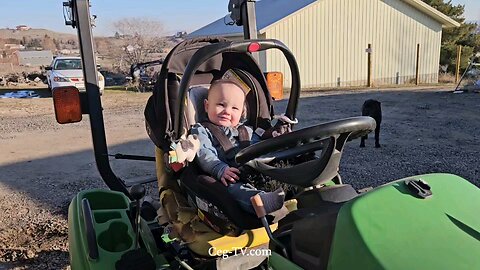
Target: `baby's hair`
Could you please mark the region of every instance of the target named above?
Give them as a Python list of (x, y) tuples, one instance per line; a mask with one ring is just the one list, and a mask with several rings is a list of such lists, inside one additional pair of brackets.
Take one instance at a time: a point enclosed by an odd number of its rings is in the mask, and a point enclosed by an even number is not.
[(243, 86), (239, 83), (233, 80), (227, 79), (218, 79), (220, 80), (215, 80), (210, 86), (208, 90), (208, 94), (210, 94), (211, 90), (215, 88), (213, 87), (217, 87), (222, 84), (231, 84), (236, 86), (242, 90), (245, 95), (246, 95), (246, 91)]

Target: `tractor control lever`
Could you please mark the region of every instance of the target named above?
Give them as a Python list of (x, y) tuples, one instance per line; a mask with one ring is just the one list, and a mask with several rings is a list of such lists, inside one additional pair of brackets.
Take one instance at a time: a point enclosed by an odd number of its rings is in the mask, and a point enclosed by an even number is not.
[(139, 237), (140, 217), (141, 205), (146, 192), (145, 187), (140, 184), (136, 184), (131, 187), (129, 191), (131, 197), (135, 202), (135, 206), (136, 210), (135, 215), (135, 249), (129, 251), (123, 254), (119, 260), (115, 264), (115, 270), (130, 270), (137, 269), (152, 270), (157, 269), (155, 262), (150, 253), (145, 249), (139, 249)]
[(265, 209), (264, 204), (260, 195), (258, 194), (256, 195), (251, 197), (250, 200), (257, 216), (261, 221), (266, 231), (269, 238), (281, 249), (283, 254), (285, 258), (289, 259), (289, 257), (287, 251), (285, 247), (278, 239), (274, 238), (274, 237), (271, 230), (267, 220), (266, 218), (267, 212)]
[(138, 185), (133, 185), (130, 190), (131, 197), (135, 200), (136, 204), (135, 227), (135, 249), (139, 249), (139, 233), (140, 219), (140, 215), (142, 199), (144, 198), (146, 191), (144, 186), (140, 184), (136, 184)]

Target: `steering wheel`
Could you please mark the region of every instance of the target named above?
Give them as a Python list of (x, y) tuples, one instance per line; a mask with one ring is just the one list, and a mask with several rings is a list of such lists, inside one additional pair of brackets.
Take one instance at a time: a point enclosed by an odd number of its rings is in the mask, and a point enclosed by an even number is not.
[[(370, 117), (360, 116), (362, 117), (353, 117), (329, 122), (306, 128), (259, 142), (241, 150), (236, 156), (236, 162), (240, 165), (247, 165), (262, 173), (270, 176), (279, 181), (304, 187), (307, 187), (327, 182), (337, 176), (339, 164), (343, 148), (347, 140), (357, 138), (366, 134), (374, 130), (376, 126), (375, 120)], [(283, 160), (303, 154), (310, 153), (323, 149), (321, 156), (319, 158), (285, 168), (279, 168), (267, 164), (276, 160)]]

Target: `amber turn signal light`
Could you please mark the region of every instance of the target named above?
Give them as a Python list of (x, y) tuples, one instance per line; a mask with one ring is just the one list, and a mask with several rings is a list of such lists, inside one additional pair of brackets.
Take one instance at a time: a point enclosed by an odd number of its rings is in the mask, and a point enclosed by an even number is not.
[(270, 94), (274, 100), (282, 100), (283, 98), (283, 74), (280, 72), (268, 72), (267, 74), (266, 72), (267, 87), (270, 93)]
[(52, 89), (52, 94), (53, 100), (56, 119), (59, 124), (63, 124), (72, 123), (78, 122), (82, 120), (82, 115), (79, 90), (76, 87), (68, 86), (66, 87), (57, 87)]

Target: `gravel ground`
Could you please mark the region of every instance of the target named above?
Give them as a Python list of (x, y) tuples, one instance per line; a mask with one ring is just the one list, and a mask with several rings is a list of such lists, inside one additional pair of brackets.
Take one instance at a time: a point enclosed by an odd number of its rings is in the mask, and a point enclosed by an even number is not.
[[(0, 141), (1, 145), (0, 170), (0, 269), (68, 269), (67, 218), (68, 204), (76, 193), (83, 189), (105, 187), (95, 167), (88, 118), (77, 124), (59, 125), (55, 122), (50, 96), (43, 92), (44, 99), (0, 99)], [(411, 175), (435, 172), (449, 172), (457, 174), (480, 186), (478, 165), (480, 145), (474, 141), (480, 128), (480, 94), (456, 94), (436, 89), (365, 90), (308, 93), (301, 99), (298, 111), (299, 128), (331, 120), (360, 115), (363, 100), (373, 98), (382, 102), (383, 118), (381, 136), (382, 149), (373, 148), (373, 138), (367, 140), (367, 148), (359, 148), (359, 139), (348, 143), (345, 149), (340, 170), (343, 180), (359, 188), (374, 186)], [(143, 109), (149, 94), (108, 92), (102, 97), (107, 131), (107, 140), (111, 146), (110, 152), (153, 156), (153, 145), (148, 138), (144, 129)], [(112, 169), (123, 179), (154, 176), (154, 165), (148, 162), (112, 160)], [(286, 101), (280, 101), (274, 105), (282, 112)]]
[(345, 148), (340, 169), (340, 173), (344, 182), (350, 183), (356, 188), (375, 186), (398, 179), (413, 175), (437, 172), (450, 172), (468, 179), (476, 185), (480, 187), (480, 176), (478, 164), (480, 157), (480, 146), (477, 133), (480, 129), (480, 94), (453, 94), (449, 91), (433, 89), (406, 90), (392, 90), (361, 91), (353, 93), (332, 92), (320, 97), (306, 97), (301, 100), (297, 118), (301, 121), (300, 126), (304, 127), (327, 121), (353, 116), (361, 115), (361, 106), (366, 99), (375, 99), (381, 102), (383, 117), (381, 128), (380, 142), (383, 148), (374, 148), (373, 133), (366, 142), (366, 148), (359, 148), (360, 140), (356, 140), (348, 143)]

